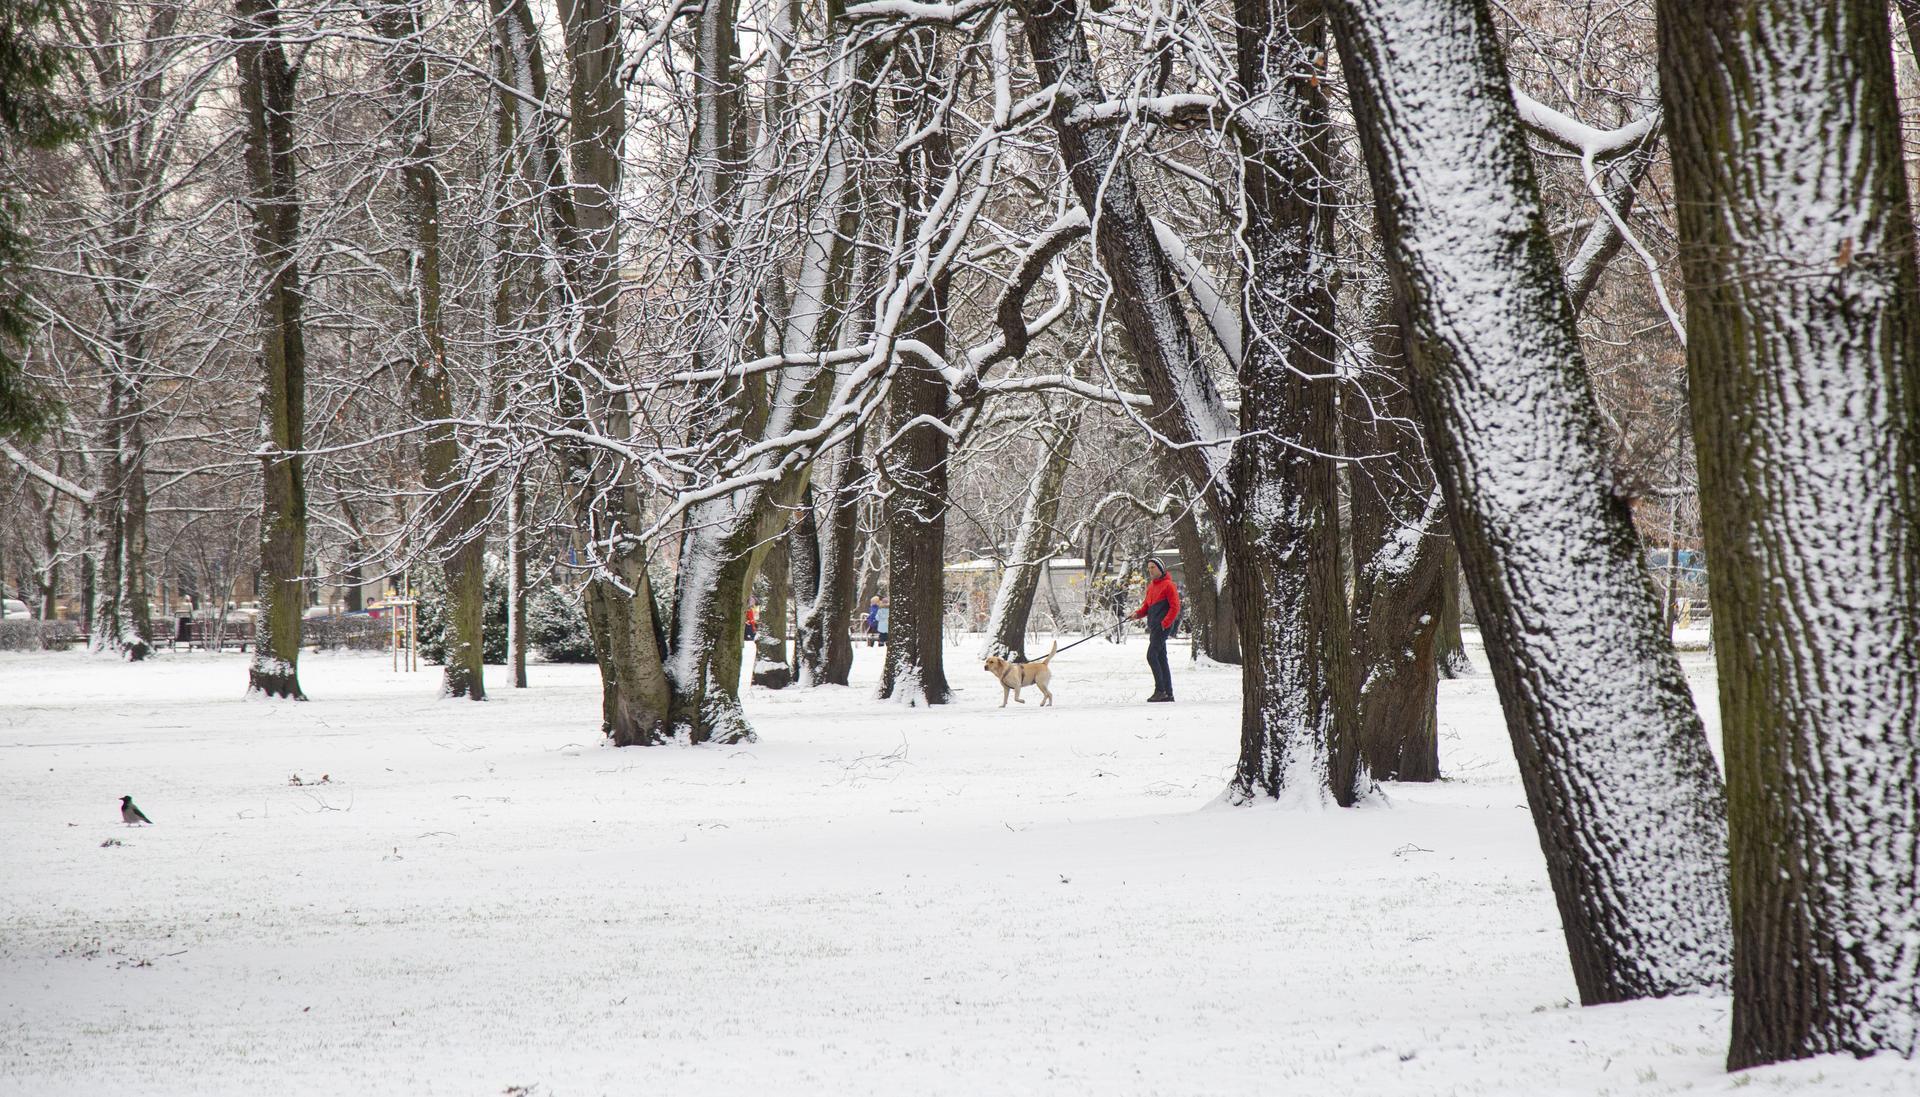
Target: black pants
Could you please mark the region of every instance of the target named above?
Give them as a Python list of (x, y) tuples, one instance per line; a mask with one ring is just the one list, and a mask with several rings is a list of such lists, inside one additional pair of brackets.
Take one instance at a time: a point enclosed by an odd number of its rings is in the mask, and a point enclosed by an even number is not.
[(1173, 694), (1170, 668), (1166, 647), (1169, 631), (1161, 626), (1161, 615), (1150, 611), (1148, 616), (1149, 640), (1147, 659), (1154, 678), (1156, 694), (1171, 698)]

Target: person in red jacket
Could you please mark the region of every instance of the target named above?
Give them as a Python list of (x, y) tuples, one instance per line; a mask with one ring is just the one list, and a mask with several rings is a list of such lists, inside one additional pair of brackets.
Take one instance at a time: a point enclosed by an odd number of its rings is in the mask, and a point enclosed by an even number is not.
[(1180, 600), (1177, 588), (1158, 559), (1150, 557), (1146, 563), (1148, 583), (1142, 604), (1132, 617), (1145, 618), (1149, 632), (1148, 661), (1154, 677), (1155, 689), (1148, 702), (1170, 702), (1174, 701), (1166, 642), (1180, 613)]

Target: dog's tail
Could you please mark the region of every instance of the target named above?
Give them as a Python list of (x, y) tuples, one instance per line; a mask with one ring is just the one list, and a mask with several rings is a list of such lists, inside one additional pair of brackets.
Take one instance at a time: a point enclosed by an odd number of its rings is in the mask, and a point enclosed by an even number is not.
[(1045, 664), (1049, 662), (1058, 649), (1057, 638), (1052, 644), (1049, 651), (1046, 656), (1034, 662), (1040, 664)]

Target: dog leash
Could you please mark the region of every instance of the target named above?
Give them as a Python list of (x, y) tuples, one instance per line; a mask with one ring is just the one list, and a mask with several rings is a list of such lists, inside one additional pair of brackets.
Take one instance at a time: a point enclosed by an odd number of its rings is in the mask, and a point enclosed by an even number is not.
[(1097, 637), (1105, 635), (1110, 630), (1102, 629), (1055, 651), (1053, 654), (1056, 656)]

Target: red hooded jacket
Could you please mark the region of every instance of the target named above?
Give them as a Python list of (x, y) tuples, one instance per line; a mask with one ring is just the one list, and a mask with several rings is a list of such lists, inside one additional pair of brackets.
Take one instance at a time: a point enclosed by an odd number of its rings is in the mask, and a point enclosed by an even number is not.
[(1151, 581), (1147, 587), (1142, 605), (1132, 616), (1137, 619), (1146, 617), (1150, 609), (1159, 604), (1165, 603), (1167, 608), (1161, 623), (1162, 628), (1170, 631), (1180, 611), (1180, 600), (1177, 587), (1171, 578), (1163, 573), (1160, 577)]

